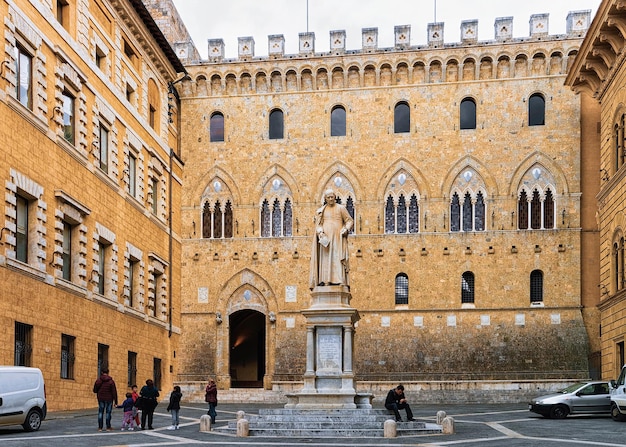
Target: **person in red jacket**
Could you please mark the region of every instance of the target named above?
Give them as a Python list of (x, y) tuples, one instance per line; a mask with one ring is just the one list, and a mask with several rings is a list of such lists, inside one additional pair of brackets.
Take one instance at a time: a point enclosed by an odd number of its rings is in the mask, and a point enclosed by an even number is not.
[(106, 430), (112, 430), (111, 423), (111, 414), (114, 403), (117, 407), (118, 399), (116, 385), (113, 379), (109, 374), (108, 368), (102, 368), (101, 376), (94, 382), (93, 392), (97, 394), (98, 404), (98, 431), (103, 431), (103, 425), (104, 413), (106, 410)]

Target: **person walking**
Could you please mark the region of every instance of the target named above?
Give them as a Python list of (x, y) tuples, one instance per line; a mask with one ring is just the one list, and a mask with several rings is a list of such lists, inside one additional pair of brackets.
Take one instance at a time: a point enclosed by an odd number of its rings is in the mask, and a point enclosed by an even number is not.
[(208, 403), (209, 407), (207, 414), (211, 417), (211, 424), (215, 424), (216, 420), (216, 407), (218, 402), (217, 397), (217, 387), (215, 382), (213, 379), (209, 379), (209, 382), (205, 390), (205, 401)]
[(102, 431), (104, 426), (104, 414), (106, 411), (106, 430), (112, 430), (111, 423), (111, 414), (113, 406), (118, 404), (118, 399), (116, 385), (114, 379), (109, 375), (109, 371), (107, 367), (103, 367), (101, 370), (101, 376), (94, 382), (93, 392), (96, 393), (98, 401), (98, 431)]
[(172, 420), (172, 425), (167, 430), (179, 430), (179, 417), (180, 403), (182, 396), (181, 388), (178, 386), (174, 386), (174, 388), (170, 395), (170, 400), (168, 405), (167, 410), (171, 412)]
[(122, 408), (124, 412), (123, 417), (121, 429), (123, 432), (126, 428), (129, 431), (134, 431), (135, 421), (133, 411), (134, 406), (134, 402), (131, 391), (126, 393), (126, 398), (122, 404), (116, 406), (116, 408)]
[(147, 379), (146, 384), (141, 389), (139, 394), (141, 401), (141, 429), (145, 430), (147, 420), (147, 426), (151, 431), (153, 428), (153, 417), (154, 411), (158, 403), (157, 399), (160, 395), (158, 390), (151, 379)]

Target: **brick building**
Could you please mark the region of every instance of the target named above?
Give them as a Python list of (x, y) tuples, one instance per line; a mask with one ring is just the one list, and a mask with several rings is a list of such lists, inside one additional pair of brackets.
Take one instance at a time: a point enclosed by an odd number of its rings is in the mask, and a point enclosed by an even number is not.
[(626, 307), (624, 300), (626, 296), (625, 261), (624, 257), (626, 222), (625, 218), (626, 182), (624, 178), (626, 154), (626, 115), (624, 87), (626, 83), (626, 66), (624, 62), (624, 50), (626, 46), (626, 4), (620, 1), (604, 0), (600, 5), (580, 50), (580, 54), (567, 77), (566, 84), (599, 110), (598, 135), (594, 147), (600, 158), (601, 188), (597, 195), (598, 205), (598, 220), (600, 239), (600, 275), (599, 286), (601, 293), (599, 308), (601, 312), (601, 344), (603, 377), (610, 379), (616, 378), (625, 362), (625, 347), (626, 325), (624, 319)]
[(256, 57), (253, 37), (239, 38), (237, 59), (225, 59), (222, 39), (208, 40), (209, 60), (182, 59), (192, 79), (181, 83), (181, 151), (185, 164), (182, 199), (182, 346), (178, 381), (191, 392), (200, 389), (207, 376), (216, 376), (221, 389), (254, 387), (283, 392), (299, 388), (305, 364), (305, 321), (300, 312), (310, 301), (308, 282), (314, 210), (322, 204), (322, 192), (331, 186), (355, 219), (350, 256), (352, 304), (361, 314), (354, 340), (354, 369), (361, 388), (376, 392), (399, 380), (422, 392), (420, 399), (439, 398), (441, 390), (463, 390), (465, 398), (485, 399), (485, 388), (500, 389), (499, 396), (517, 398), (549, 383), (600, 375), (598, 240), (594, 195), (599, 191), (599, 158), (591, 142), (595, 141), (596, 106), (563, 87), (566, 74), (576, 56), (590, 21), (590, 11), (570, 12), (565, 35), (549, 35), (547, 14), (532, 15), (528, 38), (512, 38), (512, 17), (496, 19), (494, 40), (477, 42), (477, 21), (462, 22), (460, 42), (443, 42), (443, 23), (428, 24), (426, 45), (410, 44), (411, 27), (396, 26), (394, 48), (378, 48), (378, 29), (362, 29), (362, 49), (346, 49), (344, 31), (332, 31), (330, 52), (315, 52), (315, 33), (300, 33), (298, 54), (284, 54), (284, 35), (268, 36), (268, 57)]
[(0, 283), (3, 291), (0, 303), (0, 363), (41, 367), (44, 374), (49, 410), (97, 406), (92, 387), (102, 367), (107, 364), (122, 397), (128, 384), (141, 383), (153, 377), (162, 389), (169, 389), (175, 376), (174, 357), (179, 341), (181, 222), (179, 210), (183, 164), (180, 158), (178, 100), (172, 87), (186, 71), (141, 1), (133, 0), (36, 1), (2, 2), (4, 54), (1, 69), (0, 105), (2, 154), (0, 161), (0, 178), (4, 186), (0, 256)]

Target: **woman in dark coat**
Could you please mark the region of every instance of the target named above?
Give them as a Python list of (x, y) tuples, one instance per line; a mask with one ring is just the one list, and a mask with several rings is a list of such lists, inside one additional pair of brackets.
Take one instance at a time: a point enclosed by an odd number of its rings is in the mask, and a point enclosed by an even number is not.
[(142, 412), (141, 419), (141, 427), (143, 431), (146, 426), (146, 417), (148, 424), (148, 429), (153, 430), (153, 413), (158, 403), (156, 398), (159, 397), (159, 392), (151, 379), (148, 379), (145, 386), (140, 389), (141, 407)]
[(216, 411), (215, 407), (217, 406), (217, 387), (215, 382), (213, 379), (209, 379), (209, 382), (206, 388), (205, 393), (205, 400), (209, 405), (209, 409), (207, 414), (210, 416), (212, 424), (215, 424), (216, 418)]

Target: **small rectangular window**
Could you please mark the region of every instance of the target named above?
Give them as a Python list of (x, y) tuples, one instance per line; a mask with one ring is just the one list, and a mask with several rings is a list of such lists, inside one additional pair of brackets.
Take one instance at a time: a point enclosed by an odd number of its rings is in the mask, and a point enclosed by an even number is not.
[(27, 264), (28, 260), (28, 246), (29, 242), (28, 238), (29, 226), (29, 203), (27, 199), (18, 195), (16, 198), (16, 259)]
[(64, 137), (67, 141), (73, 145), (75, 144), (75, 97), (66, 90), (62, 94), (62, 100), (63, 104), (62, 108), (63, 118), (64, 133)]
[(159, 390), (161, 389), (162, 369), (162, 364), (161, 359), (157, 358), (153, 358), (153, 368), (154, 386)]
[(156, 121), (156, 111), (155, 107), (151, 104), (149, 107), (149, 124), (152, 129), (155, 129)]
[(62, 379), (74, 379), (75, 348), (75, 337), (66, 334), (62, 334), (61, 339), (61, 373), (60, 375)]
[(63, 232), (62, 255), (62, 278), (68, 281), (71, 281), (72, 264), (72, 234), (73, 230), (71, 225), (67, 222), (63, 222)]
[(159, 180), (155, 178), (153, 178), (151, 183), (151, 187), (152, 203), (151, 205), (152, 213), (156, 215), (158, 211), (158, 198)]
[(33, 109), (32, 94), (33, 87), (32, 66), (32, 56), (25, 51), (20, 45), (15, 47), (15, 57), (16, 65), (15, 69), (16, 75), (16, 97), (19, 102), (26, 107), (31, 110)]
[(98, 343), (98, 359), (97, 378), (102, 374), (103, 369), (108, 369), (109, 347), (108, 345)]
[(15, 336), (14, 359), (14, 366), (31, 366), (32, 342), (32, 334), (33, 326), (15, 321)]
[(139, 276), (139, 271), (138, 273), (139, 265), (139, 261), (131, 258), (129, 261), (129, 269), (128, 273), (129, 277), (129, 295), (128, 299), (129, 303), (129, 307), (134, 307), (135, 302), (134, 297), (138, 290), (138, 285), (136, 284), (138, 280)]
[(56, 18), (59, 24), (67, 30), (69, 29), (69, 13), (70, 8), (68, 0), (57, 0)]
[(109, 141), (109, 130), (100, 123), (99, 130), (99, 158), (100, 156), (99, 165), (100, 168), (103, 172), (108, 173), (109, 151), (108, 147)]
[(128, 193), (134, 197), (136, 196), (136, 158), (133, 153), (129, 153), (128, 170)]
[(99, 246), (99, 250), (98, 257), (99, 255), (98, 271), (98, 293), (105, 296), (105, 292), (106, 271), (107, 273), (106, 265), (109, 249), (110, 251), (111, 244), (106, 244), (100, 241)]
[(106, 53), (100, 47), (96, 45), (95, 54), (95, 61), (96, 65), (101, 71), (105, 71), (106, 67)]
[(128, 350), (128, 366), (127, 383), (128, 387), (130, 387), (137, 384), (137, 353)]

